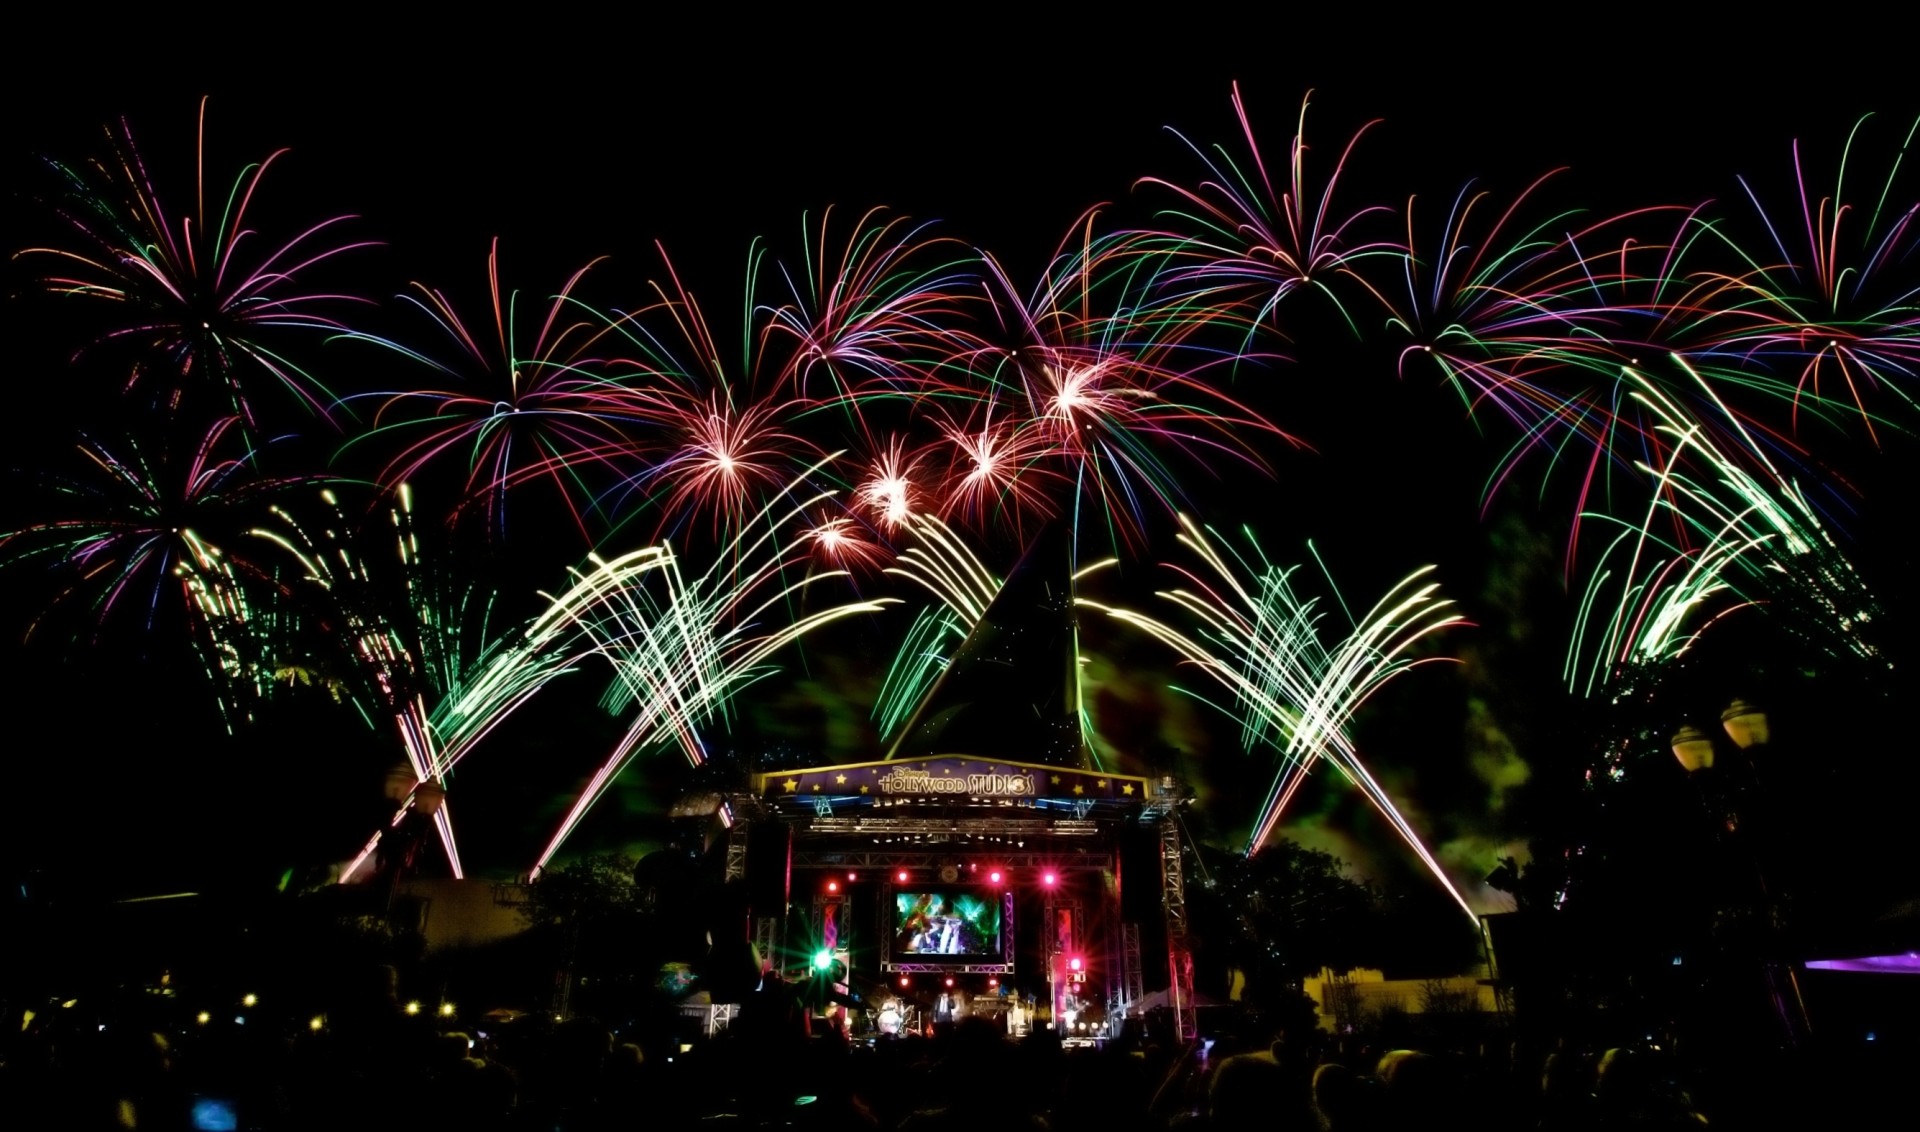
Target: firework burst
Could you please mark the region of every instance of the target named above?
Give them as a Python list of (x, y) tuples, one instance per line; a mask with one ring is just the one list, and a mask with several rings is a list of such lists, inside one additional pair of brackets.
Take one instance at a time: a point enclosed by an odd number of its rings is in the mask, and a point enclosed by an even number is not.
[(65, 187), (58, 214), (92, 247), (87, 251), (35, 246), (15, 254), (51, 261), (40, 282), (47, 290), (87, 301), (113, 304), (119, 316), (100, 341), (127, 344), (139, 352), (129, 387), (151, 374), (168, 385), (155, 401), (175, 405), (191, 385), (210, 384), (250, 431), (257, 427), (255, 402), (249, 389), (254, 372), (270, 375), (315, 413), (324, 417), (338, 401), (322, 384), (267, 343), (270, 333), (282, 330), (334, 333), (345, 328), (328, 312), (354, 297), (305, 289), (299, 278), (320, 264), (369, 242), (338, 242), (335, 230), (355, 217), (341, 216), (319, 221), (277, 244), (253, 227), (255, 195), (268, 169), (288, 151), (283, 149), (244, 169), (224, 195), (215, 189), (210, 213), (205, 168), (205, 100), (200, 106), (196, 195), (190, 211), (177, 213), (163, 202), (124, 122), (107, 130), (111, 156), (79, 168), (51, 163)]

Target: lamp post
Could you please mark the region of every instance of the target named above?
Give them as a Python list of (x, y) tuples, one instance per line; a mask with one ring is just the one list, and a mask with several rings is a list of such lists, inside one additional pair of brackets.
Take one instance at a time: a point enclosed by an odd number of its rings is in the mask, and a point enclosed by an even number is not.
[[(1749, 868), (1756, 889), (1743, 899), (1758, 898), (1761, 923), (1758, 959), (1772, 1009), (1780, 1025), (1782, 1038), (1789, 1047), (1799, 1047), (1810, 1036), (1811, 1028), (1792, 962), (1780, 956), (1779, 909), (1771, 891), (1761, 850), (1742, 829), (1741, 796), (1758, 785), (1754, 757), (1772, 738), (1766, 712), (1748, 701), (1736, 698), (1719, 714), (1723, 732), (1743, 756), (1730, 767), (1716, 759), (1716, 741), (1710, 732), (1688, 723), (1678, 727), (1669, 744), (1674, 757), (1699, 790), (1727, 842), (1733, 842), (1743, 868)], [(1739, 773), (1739, 780), (1730, 779), (1730, 773)]]

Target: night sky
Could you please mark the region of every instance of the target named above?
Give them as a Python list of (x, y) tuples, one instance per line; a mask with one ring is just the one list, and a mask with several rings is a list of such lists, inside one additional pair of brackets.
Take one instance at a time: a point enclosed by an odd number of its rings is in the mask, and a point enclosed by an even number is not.
[[(1737, 173), (1781, 200), (1792, 190), (1791, 142), (1823, 182), (1857, 117), (1879, 111), (1861, 175), (1879, 178), (1916, 108), (1912, 90), (1856, 43), (1827, 57), (1795, 41), (1750, 51), (1715, 28), (1586, 27), (1577, 35), (1444, 21), (1386, 29), (1156, 21), (1134, 28), (757, 24), (736, 28), (484, 27), (482, 50), (327, 27), (251, 51), (193, 35), (115, 37), (88, 28), (8, 76), (6, 236), (11, 247), (70, 239), (47, 214), (41, 154), (73, 161), (103, 151), (100, 125), (124, 113), (165, 198), (189, 191), (198, 99), (206, 95), (209, 181), (282, 146), (290, 149), (261, 184), (262, 226), (357, 214), (344, 234), (384, 243), (329, 265), (327, 279), (380, 300), (417, 278), (479, 304), (489, 242), (497, 237), (508, 283), (540, 297), (601, 254), (583, 295), (613, 308), (643, 302), (663, 245), (713, 314), (736, 308), (751, 238), (792, 250), (805, 213), (886, 206), (996, 255), (1016, 280), (1032, 280), (1082, 211), (1107, 201), (1111, 226), (1146, 225), (1171, 196), (1136, 179), (1197, 182), (1205, 170), (1172, 129), (1199, 145), (1239, 144), (1229, 91), (1237, 79), (1268, 161), (1282, 163), (1307, 90), (1310, 160), (1328, 162), (1365, 122), (1335, 207), (1443, 205), (1472, 177), (1507, 199), (1545, 172), (1567, 165), (1533, 200), (1538, 216), (1578, 206), (1596, 214), (1738, 196)], [(1303, 562), (1311, 539), (1354, 604), (1427, 562), (1473, 623), (1438, 646), (1467, 664), (1421, 668), (1383, 696), (1358, 723), (1369, 761), (1470, 883), (1523, 836), (1509, 797), (1567, 734), (1557, 677), (1572, 611), (1563, 571), (1571, 497), (1564, 480), (1533, 464), (1483, 506), (1485, 479), (1513, 438), (1475, 424), (1429, 374), (1396, 377), (1392, 346), (1357, 344), (1329, 310), (1302, 302), (1286, 315), (1291, 361), (1240, 374), (1233, 391), (1313, 450), (1271, 449), (1272, 477), (1226, 464), (1191, 471), (1192, 503), (1222, 527), (1250, 521), (1276, 562)], [(128, 892), (220, 882), (262, 883), (290, 865), (344, 859), (365, 835), (392, 741), (343, 713), (296, 704), (229, 738), (167, 629), (60, 615), (19, 644), (55, 586), (36, 565), (13, 563), (3, 578), (9, 729), (8, 867)], [(609, 727), (576, 692), (517, 720), (473, 763), (462, 825), (487, 867), (511, 872), (550, 826), (567, 782), (587, 768)], [(1223, 837), (1249, 820), (1238, 797), (1263, 791), (1268, 774), (1202, 706), (1166, 693), (1167, 657), (1083, 622), (1101, 729), (1184, 749), (1206, 810)], [(13, 334), (7, 527), (37, 521), (32, 485), (111, 394), (67, 364), (82, 326), (32, 291), (34, 265), (13, 261), (6, 281)], [(842, 762), (866, 739), (859, 718), (903, 619), (826, 639), (758, 690), (732, 741), (743, 747), (775, 744)], [(1890, 532), (1905, 526), (1912, 443), (1894, 436), (1877, 452), (1848, 437), (1833, 460), (1865, 489), (1848, 531), (1866, 564), (1889, 563), (1883, 597), (1905, 578)], [(1374, 875), (1418, 881), (1370, 813), (1340, 791), (1303, 796), (1293, 834), (1340, 853)], [(583, 845), (644, 846), (680, 773), (663, 759), (607, 798)], [(520, 592), (554, 585), (583, 552), (532, 520), (509, 551)], [(342, 388), (381, 388), (394, 359), (331, 342), (310, 359)], [(1150, 555), (1127, 565), (1121, 588), (1142, 596), (1161, 580)], [(388, 304), (366, 315), (383, 332), (418, 333)], [(1004, 570), (1019, 548), (1006, 536), (987, 542), (988, 560)]]

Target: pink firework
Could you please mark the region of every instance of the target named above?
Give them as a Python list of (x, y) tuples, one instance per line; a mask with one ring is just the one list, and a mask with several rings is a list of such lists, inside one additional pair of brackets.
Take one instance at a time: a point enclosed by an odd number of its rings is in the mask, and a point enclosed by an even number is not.
[(278, 331), (338, 332), (345, 329), (329, 312), (343, 302), (364, 301), (350, 296), (306, 289), (299, 279), (320, 263), (371, 242), (338, 242), (335, 229), (356, 217), (340, 215), (307, 226), (278, 242), (252, 227), (254, 198), (269, 168), (288, 151), (281, 149), (241, 171), (230, 190), (211, 194), (217, 213), (210, 216), (205, 173), (205, 99), (201, 102), (197, 142), (195, 199), (189, 210), (177, 214), (163, 202), (124, 122), (107, 130), (112, 156), (77, 169), (50, 162), (65, 184), (58, 214), (93, 247), (87, 251), (35, 246), (16, 254), (53, 260), (40, 285), (57, 293), (117, 304), (121, 315), (99, 340), (137, 348), (129, 387), (150, 373), (173, 387), (157, 399), (170, 404), (197, 384), (211, 384), (251, 431), (256, 421), (250, 379), (259, 372), (276, 379), (316, 414), (325, 415), (337, 402), (332, 393), (267, 343), (266, 337)]
[(464, 481), (454, 516), (482, 513), (495, 533), (505, 528), (507, 497), (524, 484), (544, 480), (556, 490), (584, 539), (590, 541), (587, 473), (597, 470), (608, 483), (633, 474), (636, 432), (646, 425), (645, 406), (628, 382), (591, 354), (607, 332), (606, 323), (572, 317), (574, 289), (594, 263), (575, 271), (536, 319), (519, 320), (519, 295), (502, 289), (497, 239), (488, 255), (489, 321), (470, 327), (444, 292), (418, 283), (405, 299), (425, 312), (461, 354), (454, 364), (444, 364), (409, 348), (369, 338), (461, 381), (459, 385), (382, 393), (373, 428), (356, 440), (404, 441), (380, 474), (390, 487), (453, 463)]
[(921, 456), (907, 452), (904, 440), (896, 436), (889, 439), (884, 448), (870, 460), (866, 474), (855, 489), (855, 504), (871, 517), (871, 521), (890, 534), (903, 529), (913, 516), (921, 512), (925, 490), (922, 481)]
[(813, 524), (802, 531), (800, 538), (824, 564), (849, 571), (873, 571), (892, 560), (894, 554), (889, 548), (873, 538), (870, 531), (855, 519), (847, 515), (821, 514)]

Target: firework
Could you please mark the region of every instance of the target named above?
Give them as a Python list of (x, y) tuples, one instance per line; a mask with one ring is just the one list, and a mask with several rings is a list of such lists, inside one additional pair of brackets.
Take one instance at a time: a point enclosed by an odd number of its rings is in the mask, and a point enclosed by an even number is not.
[(322, 417), (338, 402), (330, 391), (266, 342), (267, 333), (279, 330), (336, 332), (345, 328), (327, 312), (351, 296), (304, 290), (299, 278), (322, 262), (369, 243), (336, 241), (336, 229), (355, 217), (341, 216), (320, 221), (277, 245), (251, 227), (254, 198), (269, 167), (288, 151), (283, 149), (244, 169), (223, 196), (216, 188), (210, 203), (205, 173), (205, 100), (201, 101), (196, 167), (199, 180), (191, 211), (175, 212), (162, 201), (124, 121), (107, 131), (112, 156), (80, 168), (50, 163), (65, 187), (58, 213), (92, 247), (85, 251), (48, 247), (31, 247), (15, 254), (52, 260), (40, 282), (47, 290), (85, 300), (115, 303), (119, 316), (102, 341), (125, 343), (140, 351), (130, 385), (152, 372), (171, 385), (154, 400), (169, 404), (191, 383), (217, 387), (229, 410), (255, 428), (255, 404), (248, 387), (255, 370), (270, 375)]
[(1847, 160), (1866, 118), (1851, 132), (1830, 196), (1811, 196), (1797, 141), (1792, 151), (1799, 210), (1792, 227), (1774, 222), (1745, 178), (1739, 179), (1781, 259), (1772, 265), (1748, 257), (1745, 270), (1729, 280), (1729, 298), (1713, 354), (1787, 368), (1797, 397), (1824, 398), (1823, 386), (1834, 386), (1854, 406), (1871, 436), (1875, 429), (1865, 398), (1875, 389), (1887, 389), (1911, 407), (1916, 399), (1908, 386), (1920, 372), (1920, 289), (1895, 271), (1920, 249), (1920, 202), (1895, 196), (1900, 163), (1920, 132), (1920, 118), (1908, 127), (1890, 171), (1878, 192), (1856, 202), (1847, 193)]
[[(665, 745), (677, 746), (691, 765), (706, 760), (698, 728), (728, 716), (731, 698), (743, 687), (772, 674), (768, 662), (775, 653), (821, 627), (851, 616), (879, 611), (896, 602), (886, 598), (839, 603), (808, 612), (795, 607), (814, 585), (846, 575), (844, 570), (813, 570), (808, 513), (834, 499), (831, 492), (796, 500), (793, 495), (817, 468), (808, 468), (745, 525), (750, 534), (723, 548), (714, 565), (695, 578), (685, 579), (671, 551), (658, 546), (610, 561), (596, 560), (571, 589), (553, 599), (547, 617), (572, 626), (615, 671), (609, 707), (635, 712), (625, 733), (597, 768), (535, 863), (535, 873), (544, 868), (621, 771), (644, 752)], [(797, 536), (777, 533), (798, 526)], [(645, 584), (658, 579), (657, 592)]]
[(1347, 732), (1357, 711), (1380, 686), (1427, 660), (1410, 655), (1416, 643), (1463, 620), (1424, 578), (1432, 568), (1422, 569), (1391, 588), (1363, 617), (1353, 620), (1351, 632), (1330, 645), (1323, 638), (1318, 601), (1301, 597), (1291, 580), (1294, 572), (1269, 562), (1249, 535), (1250, 558), (1221, 552), (1203, 529), (1183, 516), (1180, 541), (1201, 558), (1210, 574), (1175, 568), (1193, 587), (1160, 592), (1160, 596), (1182, 609), (1196, 627), (1189, 633), (1145, 614), (1079, 600), (1169, 645), (1227, 692), (1247, 750), (1264, 747), (1275, 752), (1279, 769), (1258, 814), (1245, 851), (1256, 853), (1274, 831), (1290, 800), (1319, 760), (1330, 762), (1381, 814), (1470, 918), (1475, 915), (1417, 833), (1360, 758)]
[(830, 208), (822, 215), (817, 232), (806, 231), (801, 270), (780, 269), (791, 301), (757, 312), (765, 319), (760, 350), (772, 355), (778, 381), (804, 401), (844, 401), (864, 388), (914, 389), (926, 383), (932, 370), (957, 348), (970, 283), (972, 251), (956, 239), (928, 236), (929, 225), (885, 217), (878, 208), (863, 215), (843, 244), (833, 245)]
[[(334, 653), (326, 663), (370, 723), (393, 727), (414, 780), (389, 826), (393, 826), (418, 804), (421, 789), (429, 784), (445, 792), (451, 772), (503, 720), (576, 662), (571, 633), (545, 619), (496, 637), (492, 623), (493, 591), (473, 584), (455, 584), (425, 553), (413, 520), (410, 492), (403, 484), (386, 516), (390, 533), (376, 527), (356, 531), (330, 491), (322, 497), (327, 510), (318, 532), (277, 508), (278, 524), (250, 532), (288, 553), (299, 567), (290, 597), (306, 606)], [(431, 816), (454, 876), (463, 875), (449, 806), (442, 803)], [(378, 841), (378, 833), (341, 876), (350, 879)]]
[[(556, 489), (584, 540), (593, 541), (586, 513), (606, 482), (634, 474), (638, 449), (634, 434), (650, 424), (645, 405), (628, 382), (590, 353), (608, 331), (606, 320), (582, 312), (572, 294), (593, 263), (575, 272), (535, 320), (521, 321), (519, 292), (502, 293), (497, 239), (487, 256), (491, 320), (480, 333), (468, 327), (444, 293), (417, 283), (404, 300), (423, 311), (460, 353), (460, 363), (448, 366), (406, 346), (365, 335), (356, 336), (399, 352), (463, 383), (460, 387), (367, 394), (380, 400), (372, 428), (348, 444), (349, 451), (364, 443), (402, 444), (380, 475), (390, 486), (412, 480), (448, 462), (465, 464), (456, 514), (481, 513), (494, 533), (505, 531), (508, 494), (527, 482), (546, 481)], [(587, 477), (596, 470), (602, 473), (597, 484)]]
[(914, 583), (932, 594), (937, 604), (923, 608), (901, 642), (871, 713), (885, 739), (905, 723), (976, 625), (1003, 584), (955, 532), (935, 516), (923, 516), (912, 523), (916, 544), (901, 552), (885, 573)]
[[(1789, 591), (1813, 607), (1793, 630), (1817, 637), (1830, 652), (1873, 662), (1879, 654), (1864, 632), (1879, 615), (1878, 603), (1797, 485), (1755, 450), (1738, 459), (1664, 390), (1629, 370), (1636, 400), (1657, 419), (1669, 442), (1669, 458), (1660, 466), (1640, 465), (1651, 488), (1642, 522), (1626, 524), (1594, 566), (1579, 610), (1565, 672), (1570, 690), (1589, 697), (1627, 671), (1668, 663), (1683, 654), (1702, 630), (1702, 615), (1725, 616), (1719, 595)], [(1599, 615), (1607, 592), (1620, 595), (1608, 615)], [(1674, 537), (1660, 538), (1655, 526), (1664, 518)], [(1746, 470), (1754, 462), (1765, 470), (1761, 477)], [(1698, 464), (1710, 474), (1694, 475), (1687, 470)], [(1736, 435), (1747, 435), (1728, 411)], [(1692, 373), (1683, 359), (1675, 359), (1677, 367)]]
[(149, 632), (169, 605), (187, 616), (188, 637), (203, 660), (228, 727), (250, 715), (251, 704), (272, 689), (275, 650), (285, 626), (270, 599), (263, 572), (255, 563), (227, 555), (219, 545), (240, 528), (251, 509), (302, 480), (257, 475), (258, 451), (246, 438), (239, 417), (218, 417), (187, 449), (128, 436), (112, 444), (82, 437), (80, 473), (47, 478), (46, 495), (62, 515), (0, 534), (0, 562), (37, 561), (51, 565), (63, 587), (48, 605), (50, 611), (78, 601), (89, 602), (96, 635), (117, 617), (137, 617)]
[(1397, 244), (1362, 234), (1370, 219), (1388, 212), (1376, 205), (1345, 216), (1334, 209), (1334, 197), (1354, 148), (1377, 121), (1367, 123), (1348, 141), (1322, 186), (1314, 184), (1308, 174), (1305, 122), (1308, 99), (1303, 99), (1296, 132), (1290, 143), (1284, 181), (1277, 181), (1265, 162), (1236, 82), (1231, 96), (1247, 155), (1239, 162), (1222, 146), (1209, 152), (1181, 137), (1208, 170), (1208, 177), (1191, 189), (1154, 176), (1140, 182), (1170, 189), (1180, 201), (1161, 215), (1170, 228), (1155, 239), (1174, 259), (1161, 281), (1183, 305), (1226, 306), (1242, 312), (1249, 327), (1270, 325), (1281, 302), (1296, 291), (1313, 290), (1325, 295), (1345, 316), (1345, 304), (1332, 288), (1336, 280), (1360, 281), (1356, 267), (1371, 257), (1400, 255)]

